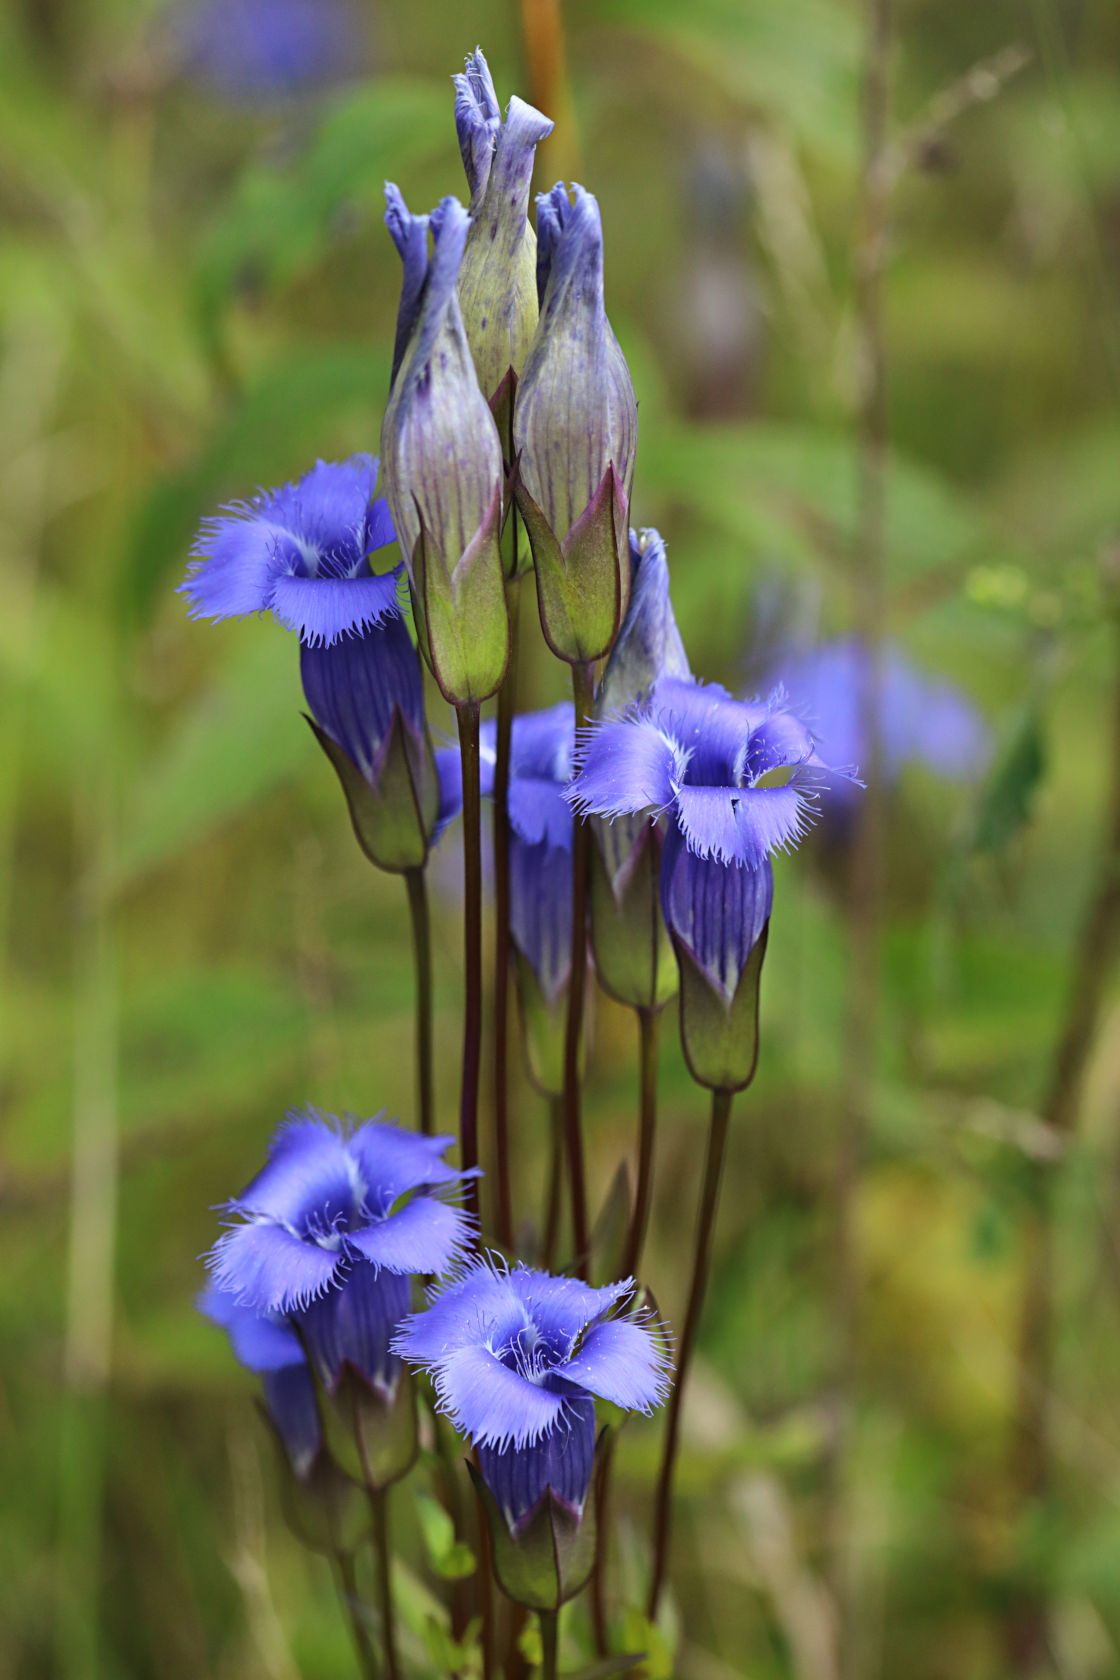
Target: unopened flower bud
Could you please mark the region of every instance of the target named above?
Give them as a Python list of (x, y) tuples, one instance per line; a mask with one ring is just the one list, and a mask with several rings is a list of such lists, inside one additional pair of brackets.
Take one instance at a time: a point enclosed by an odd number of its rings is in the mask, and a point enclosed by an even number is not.
[(536, 145), (552, 132), (553, 122), (518, 97), (512, 96), (504, 123), (484, 53), (477, 49), (467, 60), (465, 73), (455, 76), (455, 118), (465, 171), (471, 192), (469, 229), (458, 284), (459, 304), (482, 392), (498, 413), (503, 444), (508, 444), (513, 385), (527, 355), (537, 323), (536, 238), (527, 216)]
[(444, 696), (454, 705), (479, 702), (495, 692), (503, 679), (509, 653), (509, 631), (499, 539), (503, 481), (502, 449), (493, 417), (478, 383), (456, 293), (470, 218), (455, 198), (445, 198), (430, 217), (410, 215), (396, 186), (388, 185), (386, 219), (404, 267), (391, 393), (382, 428), (382, 460), (391, 511), (410, 581), (421, 646)]
[(538, 288), (541, 316), (518, 386), (513, 432), (518, 475), (515, 493), (530, 539), (535, 564), (542, 627), (553, 652), (572, 663), (585, 663), (607, 652), (616, 634), (629, 592), (628, 515), (637, 439), (637, 407), (627, 364), (606, 316), (603, 292), (603, 244), (598, 204), (578, 185), (571, 202), (562, 183), (538, 199)]

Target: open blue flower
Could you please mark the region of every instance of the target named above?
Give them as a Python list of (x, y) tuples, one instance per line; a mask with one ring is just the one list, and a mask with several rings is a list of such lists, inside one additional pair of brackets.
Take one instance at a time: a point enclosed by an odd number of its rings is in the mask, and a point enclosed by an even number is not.
[[(510, 922), (513, 941), (532, 968), (547, 1004), (555, 1004), (567, 985), (571, 964), (572, 872), (571, 858), (573, 815), (564, 795), (572, 773), (574, 745), (574, 706), (563, 701), (551, 708), (515, 717), (512, 724), (508, 802), (510, 825)], [(481, 783), (484, 796), (492, 796), (496, 753), (496, 725), (488, 721), (481, 730)]]
[(581, 1514), (590, 1479), (595, 1439), (594, 1399), (600, 1397), (623, 1409), (649, 1413), (666, 1398), (669, 1384), (667, 1347), (648, 1320), (616, 1314), (634, 1288), (631, 1278), (600, 1289), (520, 1265), (509, 1267), (480, 1259), (432, 1297), (427, 1309), (404, 1320), (392, 1346), (407, 1361), (431, 1372), (439, 1407), (477, 1448), (480, 1470), (512, 1530), (528, 1518), (548, 1487), (576, 1514)]
[(283, 628), (296, 631), (306, 646), (330, 646), (341, 637), (375, 626), (397, 612), (398, 568), (374, 574), (369, 557), (396, 541), (387, 501), (374, 498), (379, 462), (369, 454), (358, 454), (343, 462), (320, 461), (303, 479), (260, 494), (248, 502), (231, 504), (221, 515), (205, 520), (192, 550), (193, 559), (180, 589), (190, 604), (191, 616), (216, 620), (271, 611)]
[(830, 769), (817, 754), (812, 732), (789, 708), (783, 689), (777, 689), (766, 701), (737, 702), (720, 686), (664, 677), (655, 684), (647, 703), (615, 718), (604, 719), (583, 732), (576, 751), (578, 770), (568, 796), (578, 812), (606, 817), (668, 814), (697, 857), (756, 868), (776, 851), (795, 846), (806, 830), (819, 778)]
[(234, 1296), (211, 1285), (198, 1297), (198, 1310), (227, 1331), (235, 1357), (244, 1367), (260, 1375), (266, 1408), (285, 1446), (295, 1474), (305, 1476), (316, 1456), (322, 1439), (314, 1382), (299, 1340), (292, 1328), (279, 1315), (261, 1314), (239, 1303)]
[(335, 1118), (310, 1111), (292, 1116), (275, 1134), (266, 1166), (226, 1209), (236, 1220), (208, 1256), (215, 1287), (255, 1313), (280, 1315), (292, 1321), (327, 1385), (334, 1383), (345, 1360), (372, 1382), (390, 1388), (395, 1375), (388, 1340), (409, 1304), (408, 1277), (443, 1272), (460, 1257), (471, 1237), (471, 1220), (449, 1197), (467, 1176), (442, 1160), (452, 1136), (425, 1137), (373, 1119), (347, 1131)]

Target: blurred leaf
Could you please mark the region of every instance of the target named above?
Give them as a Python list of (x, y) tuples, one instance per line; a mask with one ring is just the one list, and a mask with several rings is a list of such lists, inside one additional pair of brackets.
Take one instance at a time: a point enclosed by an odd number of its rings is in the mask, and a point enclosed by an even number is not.
[(631, 25), (636, 31), (663, 39), (681, 58), (716, 82), (725, 94), (790, 127), (799, 138), (829, 158), (850, 160), (854, 153), (857, 123), (861, 35), (855, 14), (836, 0), (787, 0), (778, 8), (768, 0), (691, 0), (686, 8), (674, 0), (600, 0), (599, 15)]
[(118, 864), (117, 886), (124, 886), (152, 867), (175, 858), (301, 770), (309, 761), (309, 741), (299, 716), (297, 643), (270, 624), (254, 626), (215, 680), (181, 721), (141, 778), (133, 807), (125, 822)]
[(1004, 851), (1030, 820), (1037, 792), (1046, 768), (1046, 753), (1042, 718), (1038, 702), (1031, 699), (1023, 709), (1012, 728), (982, 793), (974, 825), (971, 847), (978, 852), (997, 853)]

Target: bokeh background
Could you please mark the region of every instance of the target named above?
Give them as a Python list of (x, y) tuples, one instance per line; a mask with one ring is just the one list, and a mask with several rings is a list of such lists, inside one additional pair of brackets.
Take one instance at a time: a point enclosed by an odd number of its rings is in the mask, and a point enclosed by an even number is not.
[[(301, 721), (295, 645), (271, 623), (192, 625), (174, 593), (197, 520), (223, 502), (376, 442), (389, 367), (399, 266), (380, 222), (382, 180), (394, 177), (417, 208), (461, 187), (448, 76), (481, 40), (503, 99), (532, 86), (518, 7), (495, 0), (366, 0), (355, 6), (282, 0), (11, 0), (0, 14), (0, 987), (0, 1339), (0, 1673), (13, 1679), (289, 1680), (348, 1676), (352, 1662), (325, 1565), (304, 1555), (282, 1526), (251, 1384), (192, 1306), (218, 1202), (246, 1180), (286, 1106), (411, 1114), (410, 978), (404, 894), (357, 853), (334, 780)], [(953, 683), (984, 724), (983, 766), (966, 778), (911, 762), (884, 788), (877, 1054), (852, 1067), (853, 917), (843, 825), (828, 824), (778, 871), (759, 1077), (739, 1102), (682, 1467), (676, 1582), (681, 1655), (652, 1654), (652, 1674), (761, 1680), (1012, 1676), (1024, 1605), (1049, 1604), (1049, 1672), (1078, 1680), (1120, 1675), (1120, 1000), (1109, 974), (1116, 936), (1120, 519), (1120, 16), (1112, 0), (897, 0), (890, 60), (890, 200), (881, 342), (888, 390), (884, 609), (891, 642), (922, 673)], [(859, 491), (868, 344), (857, 293), (867, 32), (857, 0), (568, 0), (561, 129), (542, 156), (542, 184), (572, 172), (599, 195), (606, 230), (608, 305), (642, 402), (634, 519), (667, 535), (679, 618), (697, 670), (741, 689), (788, 643), (848, 633), (857, 613), (868, 516)], [(680, 1316), (706, 1113), (681, 1060), (666, 1016), (660, 1180), (647, 1272), (667, 1314)], [(601, 1002), (587, 1109), (598, 1194), (631, 1144), (636, 1091), (633, 1020)], [(457, 910), (452, 891), (435, 917), (440, 1100), (453, 1117), (459, 1016)], [(615, 1567), (637, 1597), (657, 1432), (638, 1426), (619, 1456), (625, 1530)], [(524, 1205), (535, 1206), (545, 1154), (543, 1106), (521, 1075), (515, 1106)], [(429, 1590), (415, 1500), (398, 1499), (413, 1624)], [(1039, 1391), (1049, 1399), (1050, 1448), (1044, 1492), (1015, 1436)], [(1030, 1281), (1054, 1321), (1052, 1359), (1020, 1354)], [(566, 679), (529, 635), (526, 697), (544, 704)], [(1072, 1113), (1054, 1108), (1058, 1047), (1076, 1038)]]

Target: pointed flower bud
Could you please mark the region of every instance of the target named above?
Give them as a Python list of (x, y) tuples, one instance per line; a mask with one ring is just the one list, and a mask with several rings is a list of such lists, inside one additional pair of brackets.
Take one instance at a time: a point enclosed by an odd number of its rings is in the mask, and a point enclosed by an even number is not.
[[(537, 323), (536, 238), (527, 216), (536, 145), (552, 132), (553, 122), (516, 96), (512, 96), (504, 123), (485, 56), (480, 48), (467, 58), (465, 73), (455, 76), (455, 116), (463, 162), (471, 192), (469, 229), (459, 277), (459, 304), (482, 392), (497, 410), (505, 407), (507, 422), (513, 394), (507, 387), (507, 403), (493, 401), (512, 372), (516, 379), (528, 352)], [(499, 424), (505, 444), (509, 433)]]
[(469, 224), (467, 214), (455, 198), (446, 198), (430, 216), (411, 216), (396, 186), (388, 185), (386, 223), (404, 266), (391, 392), (382, 427), (382, 451), (388, 499), (408, 573), (422, 649), (445, 697), (454, 705), (480, 702), (499, 688), (508, 660), (509, 632), (499, 540), (503, 481), (502, 451), (495, 422), (478, 383), (456, 293)]
[[(592, 817), (591, 926), (599, 982), (612, 997), (635, 1008), (655, 1009), (668, 1000), (676, 988), (676, 971), (660, 907), (659, 879), (664, 823), (651, 816), (622, 815), (614, 820)], [(596, 698), (595, 713), (600, 719), (647, 701), (656, 682), (663, 677), (690, 678), (689, 664), (671, 605), (665, 544), (656, 530), (630, 531), (632, 590), (625, 618), (610, 655)]]
[(542, 626), (553, 652), (572, 663), (586, 662), (605, 654), (614, 639), (629, 592), (628, 514), (637, 440), (637, 407), (627, 364), (606, 316), (603, 289), (603, 241), (598, 204), (578, 185), (571, 202), (562, 182), (538, 199), (538, 288), (541, 316), (518, 386), (513, 432), (519, 477), (515, 491), (530, 539), (536, 569)]

